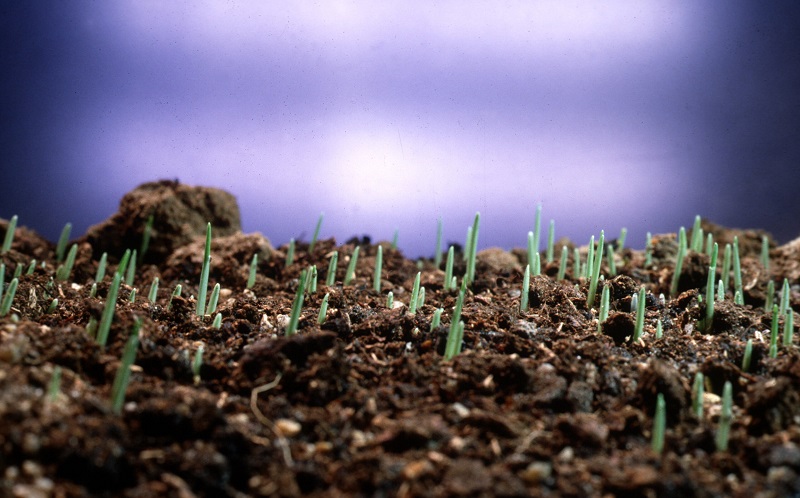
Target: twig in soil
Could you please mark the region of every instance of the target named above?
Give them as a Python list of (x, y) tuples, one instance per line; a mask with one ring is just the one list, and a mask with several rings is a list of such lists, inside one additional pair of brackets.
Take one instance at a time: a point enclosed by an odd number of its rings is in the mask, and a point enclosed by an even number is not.
[(250, 404), (252, 410), (257, 420), (263, 425), (269, 428), (276, 435), (276, 442), (281, 448), (286, 465), (290, 467), (293, 466), (293, 461), (287, 440), (281, 434), (273, 422), (266, 417), (260, 410), (257, 405), (257, 399), (259, 394), (270, 390), (277, 386), (282, 378), (282, 374), (278, 372), (274, 380), (266, 384), (254, 388), (251, 393)]

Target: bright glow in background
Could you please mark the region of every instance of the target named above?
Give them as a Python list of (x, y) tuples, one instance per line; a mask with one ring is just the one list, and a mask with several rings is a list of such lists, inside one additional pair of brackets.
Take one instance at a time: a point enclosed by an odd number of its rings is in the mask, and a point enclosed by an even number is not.
[(0, 199), (0, 217), (20, 214), (20, 221), (54, 240), (65, 221), (73, 221), (75, 234), (113, 214), (120, 197), (141, 182), (164, 178), (224, 188), (238, 197), (245, 231), (261, 231), (278, 245), (293, 237), (309, 238), (320, 211), (327, 213), (321, 236), (343, 240), (360, 233), (387, 240), (399, 228), (401, 248), (410, 256), (432, 255), (437, 217), (444, 220), (445, 240), (461, 242), (476, 210), (482, 213), (480, 246), (524, 247), (537, 202), (544, 203), (543, 226), (554, 217), (557, 234), (584, 243), (602, 228), (612, 237), (627, 225), (630, 245), (643, 246), (645, 232), (675, 231), (698, 213), (728, 225), (767, 228), (784, 241), (800, 234), (796, 194), (800, 185), (800, 77), (799, 8), (791, 1), (764, 6), (748, 2), (679, 1), (365, 2), (130, 1), (10, 6), (0, 22), (3, 44), (2, 100), (4, 108), (2, 165), (8, 191)]

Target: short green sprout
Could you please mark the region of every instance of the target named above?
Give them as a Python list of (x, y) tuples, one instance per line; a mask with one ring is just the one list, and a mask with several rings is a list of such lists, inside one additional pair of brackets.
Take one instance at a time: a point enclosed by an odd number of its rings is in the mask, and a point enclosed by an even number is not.
[(290, 320), (285, 333), (286, 336), (293, 336), (297, 331), (301, 309), (302, 309), (304, 298), (304, 291), (307, 279), (307, 270), (302, 270), (293, 305), (290, 316)]
[(34, 272), (36, 267), (37, 261), (36, 259), (32, 259), (27, 269), (26, 274), (28, 276), (33, 275)]
[(246, 285), (246, 289), (251, 289), (255, 286), (257, 272), (258, 262), (258, 255), (257, 253), (253, 255), (250, 265), (248, 277)]
[(351, 256), (350, 261), (346, 270), (345, 276), (343, 282), (343, 286), (346, 286), (354, 279), (357, 263), (360, 248), (358, 245), (354, 250)]
[(442, 237), (443, 233), (442, 220), (443, 219), (439, 218), (437, 224), (437, 228), (436, 243), (434, 255), (434, 266), (439, 269), (442, 259)]
[(443, 308), (437, 308), (434, 312), (431, 322), (430, 328), (430, 332), (433, 332), (435, 330), (440, 326), (441, 322), (441, 315), (443, 312)]
[(329, 262), (328, 269), (326, 277), (326, 284), (329, 288), (335, 284), (336, 269), (338, 264), (338, 251), (334, 251), (334, 252)]
[(97, 341), (101, 347), (105, 347), (113, 318), (119, 289), (121, 282), (121, 275), (116, 272), (108, 291), (108, 293), (99, 325), (97, 331)]
[(78, 244), (73, 244), (70, 249), (66, 258), (65, 262), (57, 268), (56, 275), (56, 280), (62, 281), (66, 281), (68, 280), (75, 262), (76, 257), (78, 248)]
[(554, 257), (554, 253), (555, 233), (554, 234), (555, 226), (555, 222), (551, 218), (548, 231), (548, 239), (546, 253), (546, 262), (549, 263), (553, 261)]
[(713, 250), (714, 242), (713, 238), (713, 234), (709, 233), (708, 233), (706, 237), (705, 252), (705, 254), (711, 256), (711, 254)]
[[(0, 317), (6, 316), (10, 312), (13, 301), (17, 290), (18, 284), (18, 278), (13, 278), (10, 282), (7, 290), (4, 294), (0, 303)], [(3, 286), (2, 281), (0, 281), (0, 286)]]
[(730, 429), (732, 422), (733, 415), (732, 412), (732, 386), (730, 381), (726, 381), (723, 388), (722, 401), (722, 409), (719, 421), (719, 425), (715, 439), (716, 449), (719, 451), (728, 451)]
[(702, 251), (703, 237), (703, 231), (701, 227), (701, 219), (700, 215), (696, 215), (694, 221), (692, 229), (691, 241), (689, 247), (692, 250), (698, 253)]
[(295, 239), (291, 238), (288, 245), (285, 262), (285, 267), (287, 268), (292, 265), (294, 261), (295, 249)]
[(453, 278), (454, 251), (454, 247), (451, 245), (448, 250), (444, 280), (443, 290), (447, 291), (453, 289), (451, 285)]
[(781, 293), (780, 306), (779, 310), (780, 314), (785, 314), (789, 308), (790, 300), (790, 288), (788, 278), (784, 278)]
[(130, 293), (129, 296), (129, 302), (131, 303), (135, 303), (137, 294), (137, 288), (133, 288)]
[(126, 249), (120, 261), (116, 271), (121, 277), (124, 277), (131, 257), (131, 249)]
[(320, 213), (312, 238), (311, 243), (310, 241), (308, 252), (313, 253), (316, 242), (317, 242), (324, 217), (324, 213)]
[(138, 255), (138, 263), (141, 264), (149, 247), (150, 242), (152, 234), (152, 229), (154, 221), (153, 215), (152, 214), (147, 218), (143, 232), (143, 235)]
[(706, 310), (704, 322), (702, 328), (707, 331), (710, 330), (713, 324), (713, 320), (715, 305), (715, 293), (716, 271), (716, 267), (718, 252), (718, 245), (714, 243), (711, 255), (711, 261), (708, 271), (706, 293)]
[(452, 359), (455, 355), (459, 354), (461, 350), (461, 344), (463, 337), (463, 321), (460, 321), (464, 297), (464, 291), (460, 291), (457, 298), (446, 343), (444, 358), (448, 360)]
[(724, 301), (725, 297), (725, 293), (724, 286), (722, 280), (723, 279), (718, 279), (716, 298), (716, 302), (720, 302)]
[(470, 235), (470, 249), (467, 261), (467, 266), (466, 285), (469, 286), (474, 282), (475, 277), (477, 248), (480, 219), (480, 213), (478, 212), (475, 216)]
[(91, 287), (90, 290), (89, 297), (92, 298), (96, 297), (97, 289), (97, 282), (93, 282)]
[(171, 295), (165, 310), (169, 311), (171, 307), (172, 301), (175, 297), (179, 297), (181, 295), (182, 291), (182, 286), (181, 284), (177, 284), (174, 290)]
[(536, 252), (535, 254), (534, 252), (533, 265), (531, 268), (531, 274), (534, 275), (541, 275), (541, 257), (540, 253)]
[(726, 292), (729, 287), (730, 278), (731, 264), (732, 253), (731, 244), (727, 243), (726, 242), (723, 255), (722, 276), (723, 286)]
[(568, 256), (568, 250), (565, 244), (561, 249), (561, 253), (559, 267), (557, 275), (557, 280), (562, 280), (565, 278), (567, 266)]
[(61, 367), (57, 365), (54, 367), (52, 375), (50, 381), (48, 385), (48, 392), (47, 397), (50, 402), (55, 402), (57, 399), (60, 392), (61, 377), (62, 371)]
[(670, 292), (670, 296), (676, 296), (678, 292), (679, 279), (681, 274), (683, 261), (685, 257), (687, 249), (686, 244), (686, 233), (684, 227), (680, 227), (678, 239), (678, 246), (675, 267), (671, 282)]
[(779, 318), (780, 320), (779, 308), (777, 305), (773, 305), (772, 314), (771, 330), (770, 341), (770, 349), (774, 346), (777, 347), (779, 326)]
[(196, 312), (197, 316), (202, 317), (206, 315), (206, 296), (210, 271), (212, 230), (210, 222), (206, 226), (206, 235), (200, 281), (198, 289), (198, 294), (196, 306)]
[(399, 230), (395, 229), (392, 240), (391, 245), (391, 249), (395, 250), (398, 248)]
[(17, 278), (21, 277), (23, 268), (21, 264), (17, 264), (12, 278)]
[(155, 304), (157, 297), (158, 290), (159, 284), (159, 278), (155, 277), (150, 287), (148, 294), (148, 301), (153, 304)]
[(378, 245), (374, 272), (373, 279), (373, 288), (376, 292), (380, 293), (381, 287), (381, 278), (383, 259), (383, 253), (382, 246)]
[(316, 265), (311, 265), (311, 275), (309, 281), (309, 292), (312, 294), (316, 293), (317, 289), (318, 281), (318, 273)]
[(415, 279), (412, 288), (411, 296), (409, 302), (409, 308), (408, 310), (411, 315), (416, 314), (420, 285), (421, 272), (418, 272), (415, 277)]
[(581, 261), (579, 249), (577, 247), (573, 249), (573, 277), (576, 279), (582, 276), (581, 267)]
[(632, 341), (637, 342), (642, 336), (643, 332), (645, 315), (646, 295), (645, 287), (641, 285), (638, 295), (635, 326)]
[(0, 249), (0, 254), (6, 254), (11, 248), (13, 241), (18, 220), (18, 216), (14, 214), (8, 223), (6, 232), (2, 246)]
[(530, 265), (527, 265), (524, 271), (521, 293), (520, 300), (520, 311), (523, 312), (527, 311), (528, 307), (529, 292), (530, 284)]
[(608, 285), (604, 285), (601, 292), (601, 299), (599, 312), (598, 319), (598, 332), (602, 331), (601, 330), (601, 324), (607, 320), (609, 314), (610, 308), (610, 289)]
[(753, 347), (752, 343), (752, 339), (748, 339), (745, 346), (741, 367), (742, 372), (749, 372), (751, 364), (752, 358), (752, 349)]
[(609, 268), (609, 273), (612, 277), (617, 275), (617, 271), (615, 257), (615, 252), (613, 244), (606, 244), (607, 256), (607, 261)]
[(426, 291), (424, 286), (421, 286), (419, 290), (417, 301), (417, 309), (421, 309), (424, 305), (426, 296)]
[(192, 363), (191, 368), (193, 376), (193, 380), (195, 385), (199, 385), (201, 380), (200, 373), (202, 367), (203, 361), (204, 346), (201, 344), (196, 351)]
[(387, 295), (386, 306), (388, 309), (392, 309), (394, 305), (394, 295), (392, 291), (389, 291)]
[(64, 260), (66, 250), (70, 237), (72, 227), (71, 223), (66, 223), (62, 230), (57, 244), (56, 251), (56, 259), (59, 264)]
[(657, 397), (656, 409), (655, 410), (652, 433), (651, 448), (654, 453), (661, 455), (663, 451), (664, 446), (666, 423), (666, 406), (664, 397), (662, 393), (659, 393)]
[(326, 293), (323, 298), (322, 303), (321, 301), (317, 322), (320, 325), (322, 325), (326, 319), (329, 299), (329, 293)]
[(212, 290), (206, 310), (205, 314), (211, 315), (215, 313), (217, 309), (218, 302), (221, 288), (219, 283), (216, 283)]
[(597, 253), (594, 257), (593, 266), (592, 270), (587, 298), (587, 308), (591, 309), (594, 304), (595, 297), (600, 274), (604, 244), (604, 233), (601, 229), (599, 241), (597, 248)]
[(770, 280), (767, 285), (767, 289), (765, 295), (765, 303), (764, 308), (767, 313), (772, 307), (774, 303), (775, 287), (775, 282), (772, 280)]
[(767, 235), (762, 235), (761, 242), (762, 240), (760, 259), (762, 265), (764, 269), (768, 275), (770, 263), (769, 252), (769, 241)]
[(734, 287), (735, 291), (734, 298), (734, 303), (738, 305), (744, 305), (742, 281), (741, 266), (739, 251), (738, 236), (734, 236), (733, 249), (734, 282)]
[(658, 339), (662, 339), (663, 335), (663, 327), (661, 319), (657, 319), (655, 339), (656, 337), (657, 341)]
[(99, 282), (102, 281), (106, 273), (107, 265), (107, 252), (103, 252), (99, 261), (97, 271), (95, 277), (95, 282)]
[(221, 313), (217, 313), (214, 318), (212, 324), (211, 328), (215, 330), (219, 330), (221, 328), (222, 324), (222, 317)]
[(125, 393), (130, 380), (130, 370), (134, 362), (139, 342), (139, 332), (142, 322), (141, 318), (137, 318), (135, 322), (131, 335), (127, 341), (122, 354), (120, 366), (118, 368), (114, 381), (111, 395), (112, 405), (112, 409), (115, 414), (120, 414), (124, 403)]
[(45, 312), (45, 314), (50, 314), (56, 311), (56, 310), (58, 306), (59, 302), (58, 298), (53, 298), (50, 304)]
[(704, 392), (704, 376), (701, 372), (697, 372), (694, 378), (692, 390), (692, 411), (698, 419), (702, 419), (704, 406), (703, 404)]
[(783, 347), (788, 347), (792, 345), (793, 341), (793, 312), (790, 308), (785, 315), (784, 321), (783, 342)]
[(620, 231), (620, 234), (617, 240), (617, 244), (616, 251), (622, 251), (624, 248), (627, 236), (627, 229), (626, 227), (622, 227)]
[(648, 267), (652, 264), (652, 256), (653, 252), (652, 239), (652, 234), (649, 232), (646, 233), (645, 257), (645, 266)]

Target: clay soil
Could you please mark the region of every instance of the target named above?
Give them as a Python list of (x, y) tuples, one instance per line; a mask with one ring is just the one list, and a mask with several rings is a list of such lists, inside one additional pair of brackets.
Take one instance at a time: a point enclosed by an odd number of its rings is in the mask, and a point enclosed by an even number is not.
[[(262, 235), (240, 233), (235, 202), (228, 215), (236, 222), (223, 226), (213, 195), (190, 189), (180, 192), (201, 220), (156, 219), (152, 248), (137, 269), (133, 286), (122, 286), (107, 347), (101, 348), (85, 328), (91, 317), (100, 318), (115, 266), (125, 247), (139, 247), (147, 207), (157, 193), (175, 197), (177, 185), (161, 182), (127, 196), (119, 213), (80, 238), (77, 263), (67, 282), (54, 281), (55, 246), (26, 228), (18, 228), (11, 251), (3, 255), (7, 284), (16, 266), (45, 261), (30, 275), (22, 274), (10, 314), (0, 319), (0, 493), (5, 496), (784, 496), (800, 494), (800, 348), (780, 346), (776, 359), (767, 354), (772, 313), (763, 311), (767, 281), (789, 279), (792, 309), (800, 311), (800, 241), (773, 247), (768, 271), (759, 262), (762, 232), (729, 230), (703, 222), (721, 245), (738, 235), (741, 243), (745, 306), (733, 305), (733, 282), (710, 330), (697, 330), (705, 309), (697, 295), (705, 285), (709, 256), (690, 252), (681, 274), (679, 296), (668, 297), (676, 250), (675, 233), (655, 236), (652, 264), (646, 267), (643, 251), (625, 249), (617, 253), (615, 277), (606, 264), (601, 270), (611, 288), (611, 316), (598, 333), (597, 311), (586, 304), (588, 282), (573, 275), (571, 258), (565, 280), (556, 281), (558, 261), (543, 265), (543, 275), (531, 278), (529, 311), (518, 311), (525, 250), (479, 252), (475, 282), (466, 295), (462, 317), (465, 327), (462, 353), (448, 362), (442, 355), (457, 293), (442, 290), (443, 270), (427, 259), (420, 262), (426, 302), (414, 316), (406, 307), (418, 264), (386, 244), (380, 294), (371, 288), (377, 246), (364, 239), (338, 244), (332, 239), (319, 241), (313, 251), (299, 242), (293, 265), (285, 266), (287, 246), (273, 248)], [(194, 313), (202, 256), (204, 216), (215, 225), (210, 286), (220, 282), (222, 325), (218, 331)], [(109, 392), (135, 318), (142, 318), (141, 339), (121, 415), (112, 412)], [(297, 335), (283, 335), (301, 271), (314, 263), (320, 270), (320, 286), (305, 299)], [(723, 382), (733, 383), (734, 416), (728, 452), (714, 449)], [(658, 456), (650, 448), (657, 393), (663, 393), (668, 411), (665, 450)], [(648, 289), (644, 339), (632, 344), (631, 296), (642, 284)], [(691, 383), (697, 371), (706, 377), (705, 413), (700, 420), (691, 411)], [(94, 297), (89, 296), (101, 251), (108, 251), (109, 268)], [(341, 286), (350, 255), (358, 244), (360, 251), (355, 281)], [(335, 249), (340, 252), (335, 286), (324, 286), (326, 268)], [(250, 258), (261, 253), (256, 286), (245, 290)], [(754, 341), (752, 366), (746, 373), (740, 367), (747, 338)], [(52, 400), (47, 389), (57, 365), (63, 371), (58, 393)], [(205, 350), (197, 384), (190, 361), (201, 344)], [(324, 324), (316, 324), (320, 303), (327, 292), (330, 305)], [(157, 275), (161, 281), (155, 304), (146, 299), (150, 284)], [(431, 317), (437, 307), (444, 308), (441, 327), (431, 331)], [(180, 282), (184, 293), (166, 309), (173, 288)], [(455, 275), (464, 274), (464, 260), (457, 254)], [(56, 311), (45, 313), (53, 297), (60, 299)], [(394, 292), (395, 307), (386, 308), (387, 292)], [(663, 323), (663, 338), (655, 339), (656, 321)], [(132, 287), (139, 288), (135, 303), (128, 302)]]

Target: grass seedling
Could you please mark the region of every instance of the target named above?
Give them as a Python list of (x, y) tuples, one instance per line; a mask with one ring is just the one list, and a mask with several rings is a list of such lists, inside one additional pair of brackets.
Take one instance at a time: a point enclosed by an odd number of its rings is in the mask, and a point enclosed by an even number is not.
[(215, 330), (219, 330), (221, 328), (222, 322), (222, 317), (221, 313), (217, 313), (214, 318), (211, 328)]
[(220, 291), (220, 284), (216, 283), (212, 290), (206, 310), (205, 314), (211, 315), (215, 313), (217, 308)]
[(732, 419), (732, 386), (730, 381), (726, 381), (723, 388), (722, 401), (722, 410), (720, 415), (719, 424), (715, 440), (716, 448), (719, 451), (727, 451), (729, 444), (729, 436)]
[(578, 248), (573, 248), (573, 278), (578, 279), (581, 275), (581, 264), (580, 253)]
[(129, 296), (129, 302), (131, 303), (135, 303), (137, 292), (137, 288), (133, 288), (130, 293)]
[(646, 235), (645, 258), (645, 266), (648, 267), (652, 264), (652, 255), (653, 251), (652, 240), (652, 236), (650, 232), (647, 232)]
[(182, 292), (182, 286), (181, 284), (177, 284), (172, 294), (171, 295), (167, 305), (166, 310), (168, 311), (170, 310), (173, 299), (180, 296)]
[(719, 279), (718, 282), (717, 288), (716, 301), (719, 302), (724, 301), (725, 295), (724, 287), (723, 284), (722, 279)]
[(446, 343), (445, 352), (444, 356), (445, 360), (449, 360), (461, 352), (461, 343), (463, 336), (463, 321), (460, 321), (462, 306), (463, 308), (464, 291), (460, 291), (457, 298)]
[(617, 240), (617, 244), (616, 251), (622, 251), (624, 248), (625, 243), (627, 236), (627, 228), (623, 227), (620, 231), (620, 234)]
[(655, 337), (657, 340), (662, 339), (663, 335), (663, 327), (661, 319), (659, 319), (658, 321), (657, 319), (656, 329), (656, 333)]
[(11, 248), (13, 241), (18, 220), (18, 216), (14, 214), (9, 221), (7, 227), (7, 229), (2, 246), (0, 249), (0, 254), (6, 254)]
[(413, 315), (416, 314), (419, 293), (421, 273), (417, 272), (413, 285), (410, 299), (409, 304), (409, 313)]
[(295, 239), (291, 238), (288, 245), (286, 256), (285, 265), (285, 269), (292, 265), (294, 261), (295, 247)]
[(463, 251), (462, 256), (462, 260), (466, 262), (468, 259), (471, 249), (470, 245), (472, 240), (472, 226), (467, 226), (467, 232)]
[(788, 309), (785, 315), (784, 321), (783, 342), (783, 347), (788, 347), (792, 345), (793, 341), (793, 313), (791, 309)]
[(323, 298), (322, 303), (321, 301), (317, 322), (320, 326), (323, 324), (326, 318), (329, 299), (329, 293), (326, 293)]
[(762, 265), (764, 269), (767, 274), (769, 273), (769, 241), (766, 235), (762, 235), (762, 243), (760, 256), (760, 260)]
[(447, 291), (455, 287), (451, 286), (453, 278), (454, 251), (454, 247), (451, 245), (448, 250), (444, 277), (443, 290)]
[(246, 289), (252, 289), (255, 284), (256, 280), (257, 271), (258, 263), (258, 253), (254, 254), (250, 264), (249, 273), (246, 285)]
[[(3, 296), (0, 305), (0, 317), (6, 316), (10, 311), (17, 289), (18, 285), (18, 278), (13, 278), (10, 282), (7, 290)], [(3, 286), (2, 282), (0, 282), (0, 286)]]
[(352, 253), (350, 261), (346, 270), (345, 276), (343, 282), (343, 286), (347, 286), (351, 282), (354, 277), (360, 248), (361, 247), (357, 246)]
[(65, 262), (57, 268), (56, 275), (56, 280), (62, 281), (66, 281), (68, 280), (74, 265), (77, 253), (78, 248), (77, 244), (73, 244), (70, 249), (66, 258)]
[(394, 305), (394, 296), (392, 291), (388, 291), (390, 292), (387, 295), (386, 306), (388, 309), (392, 309)]
[(316, 265), (311, 265), (311, 274), (309, 288), (309, 292), (312, 294), (316, 293), (317, 289), (318, 279), (318, 273)]
[(146, 221), (143, 233), (142, 241), (139, 249), (138, 256), (138, 262), (140, 265), (143, 261), (145, 254), (149, 248), (150, 241), (152, 233), (152, 229), (154, 221), (153, 215), (151, 214)]
[(784, 278), (781, 293), (780, 305), (779, 312), (784, 315), (789, 308), (790, 296), (790, 288), (789, 283), (787, 278)]
[(470, 235), (470, 249), (467, 261), (467, 266), (466, 285), (469, 286), (474, 282), (476, 266), (476, 259), (477, 249), (480, 218), (480, 213), (478, 212), (475, 216)]
[(702, 251), (703, 236), (703, 232), (701, 226), (701, 219), (700, 215), (696, 215), (694, 221), (692, 229), (691, 241), (689, 247), (694, 251), (698, 253)]
[[(535, 216), (535, 221), (533, 235), (533, 252), (539, 252), (540, 248), (541, 217), (542, 207), (541, 203), (537, 205)], [(529, 265), (531, 262), (532, 258), (529, 258)]]
[(200, 374), (201, 369), (203, 361), (204, 346), (201, 344), (196, 351), (192, 363), (191, 368), (193, 376), (193, 380), (195, 385), (199, 385), (201, 379)]
[(532, 231), (529, 231), (527, 235), (527, 248), (528, 262), (527, 266), (531, 268), (534, 264), (534, 256), (536, 253), (534, 246), (534, 235)]
[(36, 259), (32, 259), (26, 271), (26, 275), (28, 276), (33, 275), (33, 274), (35, 270), (37, 261)]
[(712, 328), (713, 321), (715, 298), (716, 267), (718, 252), (718, 245), (715, 243), (712, 250), (710, 265), (708, 271), (706, 293), (706, 312), (701, 329), (708, 331)]
[(69, 241), (70, 236), (72, 227), (71, 223), (66, 223), (62, 230), (57, 244), (56, 251), (56, 259), (59, 264), (64, 260), (66, 248)]
[(706, 255), (711, 256), (713, 250), (714, 244), (713, 235), (709, 232), (706, 237), (705, 252)]
[(92, 298), (96, 297), (97, 289), (97, 282), (93, 282), (91, 287), (90, 290), (89, 297)]
[(604, 241), (604, 233), (601, 229), (599, 241), (597, 248), (597, 253), (594, 259), (593, 265), (587, 298), (587, 308), (591, 309), (594, 304), (595, 297), (600, 274), (600, 271), (603, 253)]
[(738, 236), (734, 236), (733, 249), (734, 282), (734, 287), (735, 291), (734, 296), (734, 303), (738, 305), (744, 305), (743, 295), (742, 280), (740, 259), (739, 252)]
[(297, 331), (301, 309), (302, 309), (304, 298), (304, 291), (307, 279), (307, 270), (303, 270), (301, 273), (300, 279), (291, 311), (290, 320), (285, 333), (286, 336), (293, 336)]
[(55, 366), (50, 381), (48, 385), (48, 392), (47, 397), (50, 402), (55, 402), (57, 399), (60, 392), (61, 376), (62, 370), (60, 366)]
[(616, 276), (617, 272), (615, 258), (615, 253), (614, 248), (612, 244), (606, 244), (607, 254), (607, 260), (609, 268), (609, 272), (611, 276)]
[(112, 407), (113, 412), (118, 415), (121, 413), (124, 402), (125, 394), (130, 378), (130, 371), (131, 367), (134, 362), (139, 342), (139, 332), (142, 322), (141, 318), (137, 318), (135, 322), (131, 335), (125, 345), (121, 359), (121, 362), (116, 373), (111, 393)]
[(686, 235), (684, 227), (681, 227), (679, 231), (678, 244), (675, 267), (671, 282), (670, 292), (670, 296), (675, 297), (678, 292), (678, 287), (680, 275), (681, 274), (683, 261), (687, 251), (686, 242)]
[(116, 273), (120, 275), (121, 277), (125, 275), (126, 271), (131, 255), (130, 249), (126, 249), (121, 259), (117, 269)]
[(48, 308), (45, 312), (45, 314), (51, 314), (56, 311), (57, 308), (59, 303), (58, 298), (53, 298)]
[(752, 358), (752, 339), (748, 339), (745, 346), (743, 358), (741, 366), (742, 372), (749, 372), (751, 364)]
[(546, 262), (551, 263), (554, 258), (554, 245), (555, 241), (554, 236), (554, 228), (555, 222), (551, 218), (548, 231), (548, 238), (546, 254)]
[(23, 268), (21, 264), (17, 264), (12, 278), (17, 278), (21, 277)]
[(780, 319), (779, 309), (777, 305), (773, 305), (772, 314), (771, 330), (770, 339), (770, 348), (777, 347), (778, 336), (779, 326), (779, 317)]
[(399, 229), (395, 229), (393, 236), (393, 238), (391, 244), (391, 249), (396, 250), (398, 246), (399, 233)]
[(655, 410), (652, 433), (651, 448), (654, 453), (661, 455), (663, 451), (666, 425), (666, 406), (663, 394), (659, 393), (657, 397), (656, 409)]
[(441, 315), (443, 312), (443, 308), (437, 308), (434, 312), (432, 319), (430, 328), (430, 332), (432, 332), (438, 328), (440, 326), (441, 322)]
[(103, 252), (99, 261), (98, 266), (95, 277), (95, 282), (101, 282), (105, 276), (107, 267), (107, 252)]
[(723, 254), (722, 276), (723, 286), (726, 292), (729, 287), (731, 265), (731, 261), (732, 253), (731, 244), (726, 243)]
[(326, 278), (326, 284), (329, 288), (335, 284), (336, 269), (338, 264), (338, 251), (335, 251), (332, 256), (329, 262)]
[(701, 372), (697, 372), (694, 378), (692, 390), (692, 411), (699, 420), (702, 420), (703, 416), (703, 411), (704, 405), (703, 406), (704, 391), (704, 376)]
[(531, 274), (534, 275), (541, 275), (541, 266), (540, 255), (538, 252), (534, 254), (533, 265), (531, 269)]
[(607, 319), (610, 309), (610, 290), (608, 285), (604, 285), (601, 292), (601, 298), (599, 311), (598, 318), (598, 324), (597, 328), (598, 334), (602, 329), (602, 323)]
[(772, 307), (774, 303), (775, 285), (774, 281), (770, 280), (767, 285), (767, 288), (765, 298), (765, 303), (764, 308), (767, 313)]
[(442, 260), (442, 237), (443, 233), (442, 220), (440, 217), (437, 222), (437, 229), (436, 242), (434, 256), (434, 265), (437, 269), (440, 268)]
[(632, 340), (634, 343), (641, 339), (643, 332), (645, 315), (646, 295), (645, 287), (643, 285), (639, 291), (638, 295), (635, 326)]
[(198, 295), (196, 305), (196, 315), (202, 318), (206, 313), (206, 297), (210, 270), (211, 252), (212, 229), (209, 221), (206, 228), (206, 236), (204, 248), (204, 253), (200, 280), (198, 290)]
[[(587, 255), (586, 266), (581, 273), (584, 278), (590, 279), (594, 265), (595, 243), (594, 235), (592, 235), (587, 249)], [(587, 299), (587, 306), (591, 307), (590, 304)]]
[(421, 309), (424, 305), (426, 296), (425, 286), (421, 286), (419, 292), (417, 300), (417, 309)]
[(376, 292), (380, 293), (381, 287), (381, 278), (383, 259), (383, 253), (382, 246), (379, 245), (377, 248), (377, 252), (374, 272), (373, 279), (373, 288)]
[(308, 252), (313, 253), (315, 245), (318, 239), (320, 230), (323, 222), (324, 217), (324, 213), (320, 213), (312, 238), (311, 243), (310, 241)]
[(121, 275), (116, 272), (108, 291), (108, 293), (99, 325), (97, 331), (97, 343), (103, 348), (105, 348), (114, 314), (120, 283), (121, 285)]
[(150, 287), (148, 295), (148, 301), (154, 305), (157, 298), (157, 294), (159, 285), (159, 278), (155, 277)]
[(567, 246), (562, 246), (558, 272), (557, 275), (557, 280), (563, 280), (565, 277), (567, 265), (568, 257), (568, 251)]
[(524, 312), (528, 310), (528, 305), (530, 282), (530, 267), (531, 266), (527, 265), (524, 271), (521, 293), (520, 306), (520, 312)]

